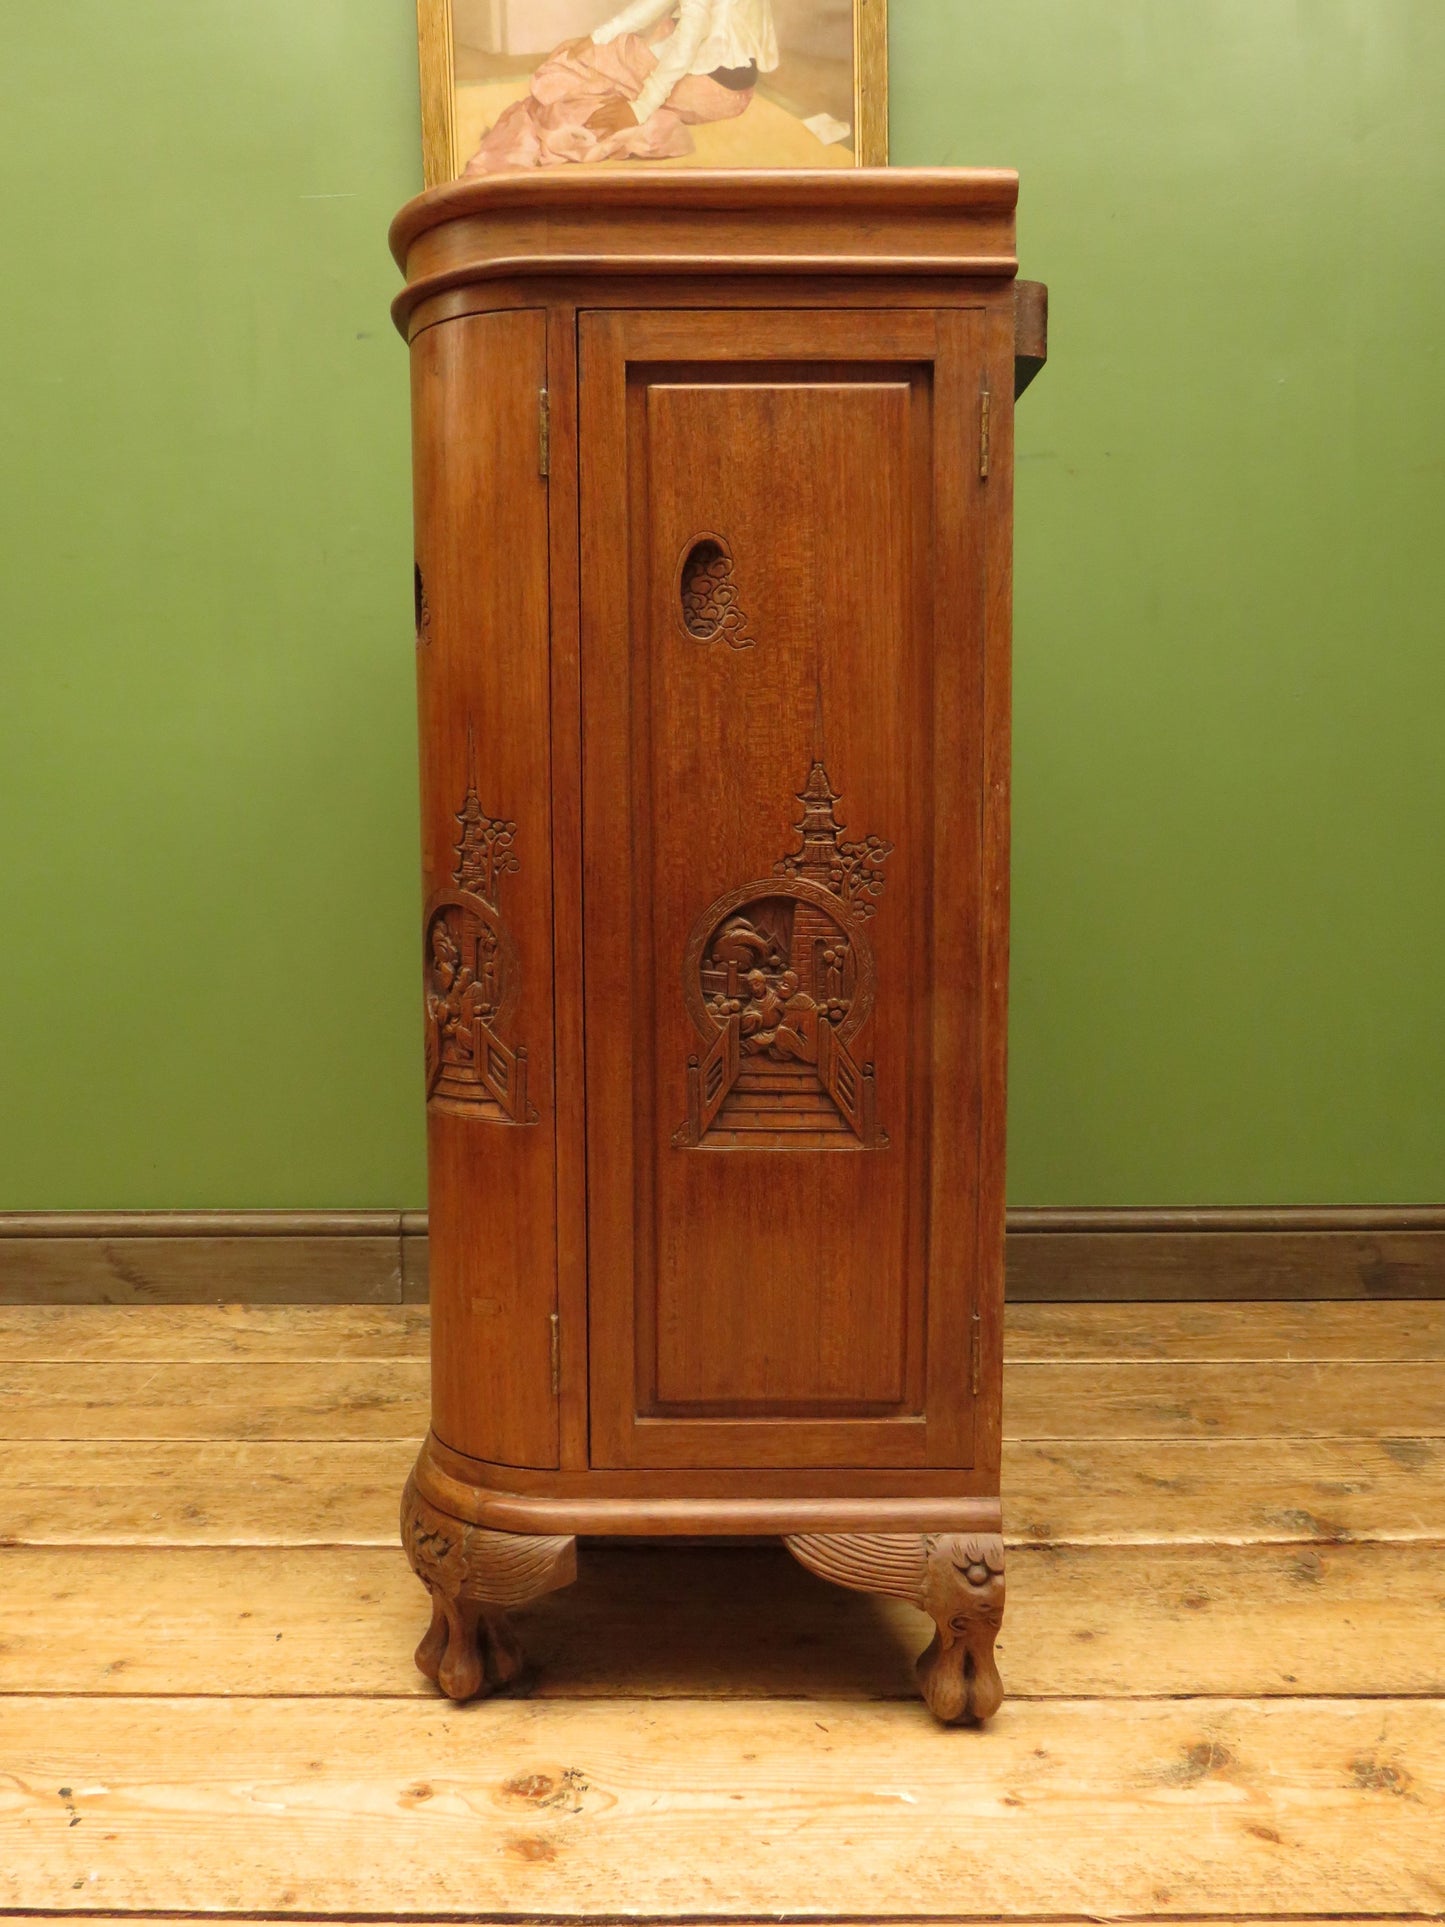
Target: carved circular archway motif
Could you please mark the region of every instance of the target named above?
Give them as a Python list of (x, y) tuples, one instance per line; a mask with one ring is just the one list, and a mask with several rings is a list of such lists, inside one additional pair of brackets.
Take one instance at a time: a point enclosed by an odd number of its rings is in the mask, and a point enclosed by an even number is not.
[(688, 1012), (700, 1036), (711, 1040), (722, 1027), (707, 1004), (703, 981), (704, 966), (729, 920), (744, 916), (750, 908), (761, 910), (770, 903), (789, 902), (811, 906), (822, 913), (851, 952), (852, 987), (847, 1009), (835, 1031), (841, 1043), (855, 1036), (870, 1014), (876, 995), (877, 973), (872, 947), (860, 922), (850, 920), (845, 903), (832, 892), (805, 878), (776, 875), (746, 883), (714, 901), (694, 923), (684, 952), (681, 983)]
[(520, 993), (520, 958), (515, 940), (497, 911), (482, 898), (470, 892), (452, 890), (440, 893), (430, 900), (424, 921), (424, 961), (425, 981), (430, 985), (433, 965), (433, 933), (439, 920), (444, 921), (453, 940), (462, 946), (464, 956), (472, 946), (465, 920), (472, 919), (496, 937), (498, 961), (498, 999), (492, 1021), (494, 1027), (505, 1025), (514, 1016)]

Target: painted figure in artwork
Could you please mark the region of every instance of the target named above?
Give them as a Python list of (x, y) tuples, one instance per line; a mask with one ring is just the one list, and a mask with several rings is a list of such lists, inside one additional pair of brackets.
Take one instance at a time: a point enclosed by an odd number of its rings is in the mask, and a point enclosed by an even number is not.
[(505, 109), (465, 166), (468, 175), (610, 160), (679, 159), (694, 151), (690, 126), (736, 118), (748, 110), (759, 74), (775, 70), (780, 62), (771, 0), (633, 0), (589, 34), (561, 44), (534, 70), (528, 95)]

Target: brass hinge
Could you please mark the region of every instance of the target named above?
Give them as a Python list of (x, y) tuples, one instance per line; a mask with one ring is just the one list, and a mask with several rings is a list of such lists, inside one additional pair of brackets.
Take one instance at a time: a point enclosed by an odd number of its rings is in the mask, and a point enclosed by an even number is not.
[(987, 480), (990, 470), (991, 391), (985, 382), (980, 395), (979, 456), (979, 465), (978, 472), (981, 479)]
[(548, 389), (544, 386), (539, 391), (539, 473), (542, 478), (548, 478), (550, 473), (550, 402)]
[(981, 1320), (979, 1312), (975, 1310), (972, 1315), (971, 1366), (971, 1391), (976, 1398), (979, 1393), (981, 1384)]
[(555, 1398), (560, 1392), (560, 1358), (559, 1315), (554, 1312), (549, 1317), (550, 1335), (551, 1390)]

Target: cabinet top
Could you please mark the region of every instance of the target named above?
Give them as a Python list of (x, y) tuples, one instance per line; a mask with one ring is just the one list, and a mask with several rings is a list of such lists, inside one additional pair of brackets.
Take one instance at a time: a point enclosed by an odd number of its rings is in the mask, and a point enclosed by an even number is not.
[(389, 245), (409, 284), (392, 309), (402, 331), (418, 303), (448, 288), (496, 276), (615, 273), (934, 273), (1007, 277), (1016, 273), (1014, 220), (1019, 177), (1005, 169), (701, 170), (632, 166), (481, 177), (433, 188), (405, 205), (392, 222)]

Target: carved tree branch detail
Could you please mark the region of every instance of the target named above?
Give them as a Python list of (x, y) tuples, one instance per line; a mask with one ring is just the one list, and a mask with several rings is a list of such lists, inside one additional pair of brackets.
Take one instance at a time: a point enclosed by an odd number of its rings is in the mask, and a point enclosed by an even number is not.
[(517, 822), (489, 816), (482, 806), (475, 786), (469, 786), (462, 809), (455, 815), (461, 830), (461, 839), (454, 847), (458, 862), (453, 875), (458, 888), (480, 897), (494, 909), (498, 907), (500, 880), (506, 875), (515, 873), (521, 868), (515, 846)]

